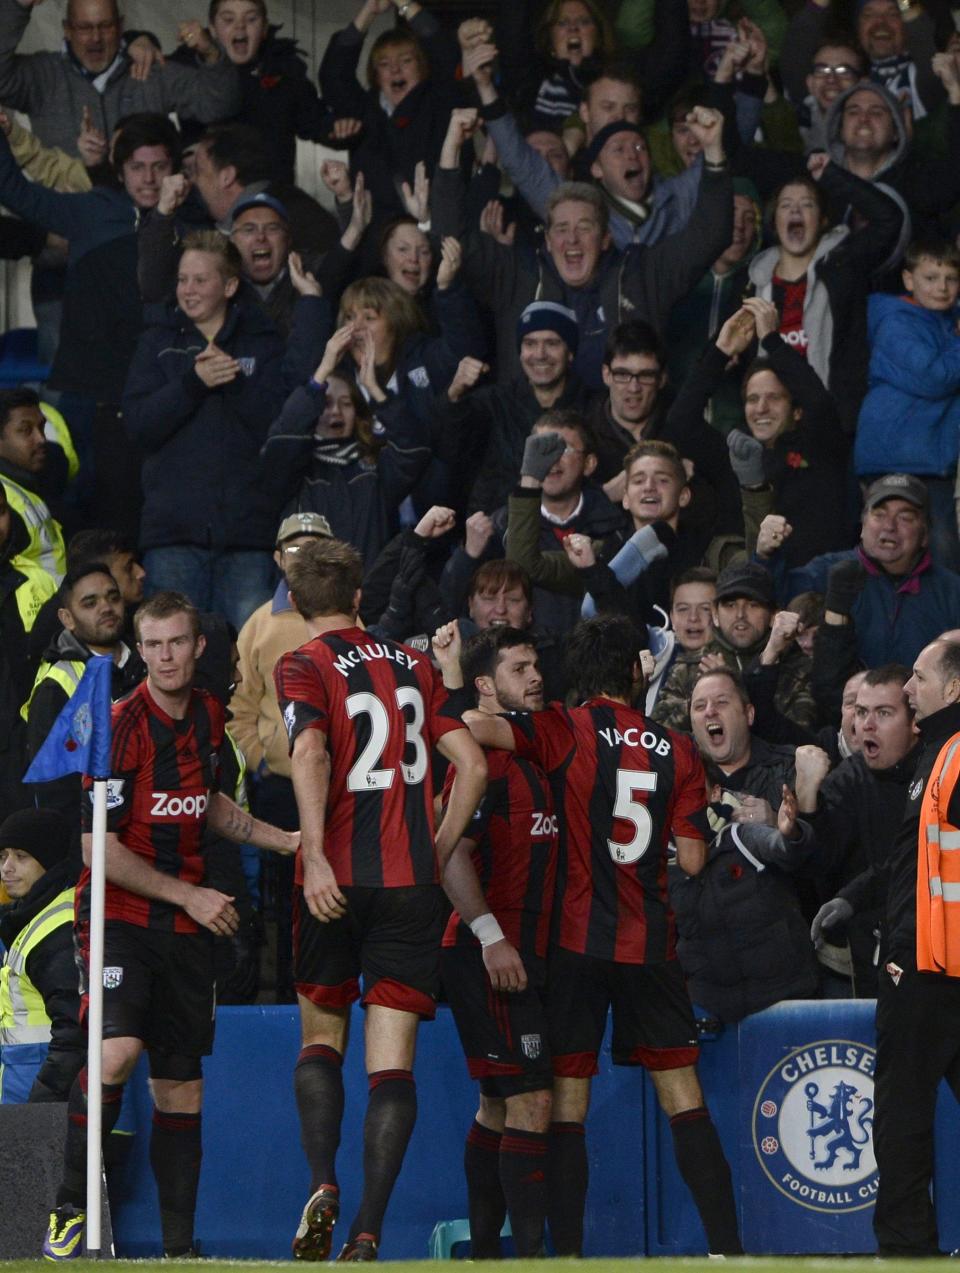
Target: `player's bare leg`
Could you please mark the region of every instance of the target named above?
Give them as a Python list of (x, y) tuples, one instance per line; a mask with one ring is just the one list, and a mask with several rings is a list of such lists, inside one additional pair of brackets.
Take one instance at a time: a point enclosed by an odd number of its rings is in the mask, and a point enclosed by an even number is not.
[(577, 1077), (554, 1077), (552, 1116), (549, 1135), (547, 1215), (556, 1255), (580, 1256), (583, 1244), (583, 1221), (588, 1183), (588, 1167), (584, 1126), (590, 1102), (590, 1079)]
[(370, 1093), (364, 1127), (364, 1189), (359, 1208), (350, 1229), (347, 1243), (337, 1258), (342, 1261), (362, 1262), (376, 1258), (384, 1214), (416, 1121), (417, 1103), (413, 1067), (419, 1018), (416, 1014), (376, 1004), (367, 1004), (365, 1021), (365, 1054)]
[(299, 995), (302, 1044), (295, 1071), (294, 1082), (304, 1150), (311, 1170), (311, 1194), (304, 1208), (293, 1244), (294, 1258), (311, 1261), (323, 1261), (329, 1258), (334, 1226), (339, 1213), (339, 1194), (335, 1166), (335, 1160), (340, 1140), (344, 1100), (342, 1065), (349, 1034), (350, 1007), (334, 1008), (318, 1005)]
[(713, 1254), (742, 1254), (742, 1248), (739, 1237), (735, 1204), (729, 1167), (718, 1136), (705, 1103), (695, 1066), (686, 1066), (674, 1069), (649, 1071), (662, 1110), (669, 1119), (678, 1168), (693, 1197), (706, 1233), (709, 1252)]

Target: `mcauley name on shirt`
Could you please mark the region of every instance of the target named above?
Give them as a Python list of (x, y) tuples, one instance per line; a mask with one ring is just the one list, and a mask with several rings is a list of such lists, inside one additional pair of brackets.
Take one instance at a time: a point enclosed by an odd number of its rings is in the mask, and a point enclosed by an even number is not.
[(349, 677), (350, 671), (362, 663), (384, 659), (395, 662), (411, 670), (415, 669), (421, 661), (409, 655), (402, 649), (380, 643), (373, 643), (363, 646), (359, 645), (348, 651), (337, 656), (332, 663), (332, 667), (345, 677)]

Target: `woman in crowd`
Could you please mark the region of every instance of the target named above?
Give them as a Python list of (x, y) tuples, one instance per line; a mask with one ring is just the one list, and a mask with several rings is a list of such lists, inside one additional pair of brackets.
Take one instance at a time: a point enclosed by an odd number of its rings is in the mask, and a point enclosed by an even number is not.
[[(430, 448), (420, 444), (402, 399), (396, 396), (388, 401), (376, 378), (374, 336), (369, 327), (363, 329), (357, 379), (341, 362), (356, 338), (356, 325), (350, 321), (331, 336), (319, 366), (307, 384), (295, 388), (272, 425), (262, 452), (264, 479), (284, 505), (284, 512), (316, 512), (326, 517), (335, 536), (359, 548), (368, 568), (397, 529), (397, 510), (430, 462)], [(370, 404), (376, 404), (377, 420)]]

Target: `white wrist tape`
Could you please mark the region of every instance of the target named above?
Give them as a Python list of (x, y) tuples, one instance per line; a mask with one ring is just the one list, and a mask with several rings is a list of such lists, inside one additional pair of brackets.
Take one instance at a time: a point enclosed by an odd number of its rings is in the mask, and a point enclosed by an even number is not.
[(475, 918), (469, 925), (471, 931), (484, 948), (504, 939), (504, 934), (499, 923), (493, 914), (489, 912)]

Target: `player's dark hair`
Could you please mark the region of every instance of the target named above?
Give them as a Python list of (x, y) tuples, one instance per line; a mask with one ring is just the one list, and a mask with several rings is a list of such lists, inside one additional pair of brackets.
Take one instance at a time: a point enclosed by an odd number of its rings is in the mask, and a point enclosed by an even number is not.
[(670, 586), (670, 596), (672, 601), (678, 588), (688, 584), (704, 584), (716, 586), (717, 580), (717, 573), (709, 567), (703, 566), (695, 566), (687, 569), (672, 579)]
[(179, 169), (181, 160), (181, 141), (179, 131), (167, 116), (156, 112), (136, 112), (123, 117), (117, 124), (116, 137), (113, 148), (112, 165), (117, 176), (121, 177), (124, 164), (129, 160), (137, 149), (147, 146), (166, 148), (174, 172)]
[(633, 355), (648, 355), (656, 358), (659, 367), (662, 371), (666, 361), (666, 356), (663, 344), (656, 330), (648, 323), (642, 320), (635, 320), (617, 325), (609, 335), (603, 358), (603, 364), (609, 367), (615, 357), (625, 357)]
[(532, 605), (533, 589), (529, 574), (522, 566), (508, 559), (497, 559), (486, 562), (480, 566), (471, 578), (468, 590), (468, 600), (482, 591), (498, 592), (502, 589), (518, 587), (522, 590), (528, 605)]
[(202, 147), (213, 165), (218, 171), (229, 166), (236, 168), (236, 180), (240, 186), (245, 187), (257, 181), (269, 181), (273, 174), (273, 164), (261, 133), (247, 125), (231, 123), (211, 126), (200, 138), (198, 146)]
[(92, 528), (76, 532), (68, 542), (66, 552), (68, 569), (90, 562), (101, 562), (118, 553), (134, 551), (133, 543), (127, 535), (117, 530), (106, 528)]
[(514, 628), (499, 626), (478, 632), (466, 642), (461, 653), (460, 664), (465, 685), (476, 700), (475, 680), (481, 676), (494, 676), (501, 654), (508, 650), (523, 646), (530, 647), (535, 646), (530, 632)]
[(740, 673), (729, 666), (700, 672), (695, 681), (691, 693), (691, 699), (699, 684), (708, 677), (726, 677), (731, 683), (737, 696), (746, 708), (751, 705), (751, 699), (745, 683)]
[(566, 657), (567, 676), (579, 700), (604, 695), (631, 700), (634, 687), (634, 674), (645, 640), (632, 620), (623, 615), (605, 614), (578, 623), (567, 640)]
[(868, 670), (864, 676), (862, 684), (874, 687), (895, 683), (903, 687), (911, 677), (911, 670), (903, 664), (892, 662)]
[(937, 237), (928, 236), (915, 239), (908, 246), (904, 255), (903, 268), (911, 272), (915, 271), (924, 257), (928, 258), (939, 264), (960, 269), (960, 249), (954, 244)]
[(73, 595), (74, 591), (81, 581), (94, 574), (101, 574), (113, 580), (113, 576), (109, 566), (102, 561), (90, 560), (69, 568), (61, 583), (58, 596), (60, 605), (68, 607)]
[(19, 387), (0, 391), (0, 433), (5, 428), (14, 410), (23, 407), (40, 407), (40, 397), (34, 390), (23, 387)]
[(533, 430), (554, 431), (565, 428), (577, 432), (585, 454), (597, 455), (597, 445), (594, 433), (580, 412), (567, 408), (558, 408), (545, 411), (537, 418), (533, 426)]
[(363, 561), (359, 552), (350, 544), (330, 538), (316, 538), (301, 547), (286, 569), (286, 578), (290, 593), (298, 612), (306, 619), (336, 614), (352, 614), (354, 610), (354, 598), (361, 585), (363, 574)]
[(687, 473), (679, 453), (671, 443), (658, 439), (650, 439), (637, 442), (629, 450), (624, 457), (623, 468), (628, 480), (632, 466), (643, 458), (653, 457), (664, 460), (671, 466), (678, 481), (683, 487), (688, 485)]
[(181, 613), (186, 614), (190, 621), (192, 635), (196, 639), (200, 634), (200, 620), (199, 611), (185, 594), (170, 590), (165, 590), (158, 593), (140, 605), (134, 615), (134, 629), (138, 643), (142, 638), (141, 632), (143, 621), (149, 619), (162, 620)]

